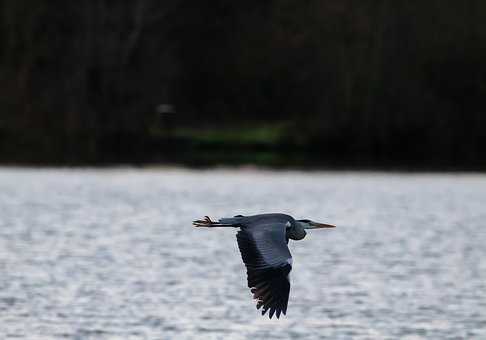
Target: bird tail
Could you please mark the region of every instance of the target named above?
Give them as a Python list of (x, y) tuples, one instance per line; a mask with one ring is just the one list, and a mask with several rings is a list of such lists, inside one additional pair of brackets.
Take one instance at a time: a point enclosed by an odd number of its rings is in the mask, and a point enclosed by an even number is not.
[(193, 221), (193, 225), (196, 227), (231, 227), (234, 225), (232, 224), (224, 223), (213, 221), (207, 216), (205, 216), (204, 219), (197, 220)]

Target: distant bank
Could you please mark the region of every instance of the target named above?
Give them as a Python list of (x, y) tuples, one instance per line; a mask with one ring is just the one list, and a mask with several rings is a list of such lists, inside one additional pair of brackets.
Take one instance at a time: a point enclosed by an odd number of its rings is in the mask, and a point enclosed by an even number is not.
[(192, 167), (236, 166), (251, 166), (275, 168), (310, 169), (369, 169), (415, 171), (486, 171), (486, 158), (450, 150), (436, 150), (418, 145), (412, 147), (394, 146), (370, 148), (354, 146), (344, 141), (309, 140), (301, 142), (283, 137), (262, 138), (257, 134), (240, 138), (236, 135), (220, 135), (202, 134), (194, 136), (186, 132), (167, 137), (158, 137), (144, 138), (134, 135), (121, 134), (100, 137), (97, 141), (84, 142), (80, 141), (73, 143), (60, 139), (55, 143), (49, 144), (36, 143), (26, 144), (9, 142), (0, 145), (0, 164), (60, 166), (109, 166), (123, 164), (130, 164), (138, 166), (157, 165), (176, 165)]

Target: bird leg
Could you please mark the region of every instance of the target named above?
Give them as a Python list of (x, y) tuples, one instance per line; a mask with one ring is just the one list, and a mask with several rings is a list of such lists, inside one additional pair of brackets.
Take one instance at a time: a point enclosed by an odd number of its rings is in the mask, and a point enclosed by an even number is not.
[(227, 227), (234, 226), (231, 224), (226, 224), (218, 222), (215, 222), (210, 219), (209, 216), (205, 216), (204, 219), (198, 220), (193, 221), (193, 225), (196, 227)]

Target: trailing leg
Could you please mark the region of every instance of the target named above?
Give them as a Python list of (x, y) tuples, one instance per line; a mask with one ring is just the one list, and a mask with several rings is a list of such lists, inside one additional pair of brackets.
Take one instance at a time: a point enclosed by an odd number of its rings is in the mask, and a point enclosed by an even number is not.
[(208, 216), (205, 216), (204, 219), (198, 220), (193, 221), (193, 225), (196, 227), (236, 227), (236, 226), (230, 223), (224, 223), (212, 221)]

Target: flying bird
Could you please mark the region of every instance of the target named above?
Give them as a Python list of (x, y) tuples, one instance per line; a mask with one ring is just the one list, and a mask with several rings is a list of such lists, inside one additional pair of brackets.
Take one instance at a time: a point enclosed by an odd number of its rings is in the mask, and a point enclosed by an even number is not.
[(319, 223), (306, 219), (296, 220), (289, 215), (276, 213), (249, 216), (238, 215), (231, 218), (222, 218), (217, 221), (213, 221), (206, 215), (204, 219), (192, 221), (195, 227), (231, 227), (240, 228), (236, 235), (238, 245), (242, 258), (247, 270), (247, 276), (248, 286), (253, 294), (253, 298), (257, 300), (257, 309), (263, 307), (262, 316), (269, 310), (269, 319), (275, 314), (278, 319), (282, 313), (286, 316), (290, 287), (289, 274), (292, 268), (292, 257), (287, 245), (289, 240), (302, 240), (306, 235), (305, 229), (334, 228), (334, 225)]

